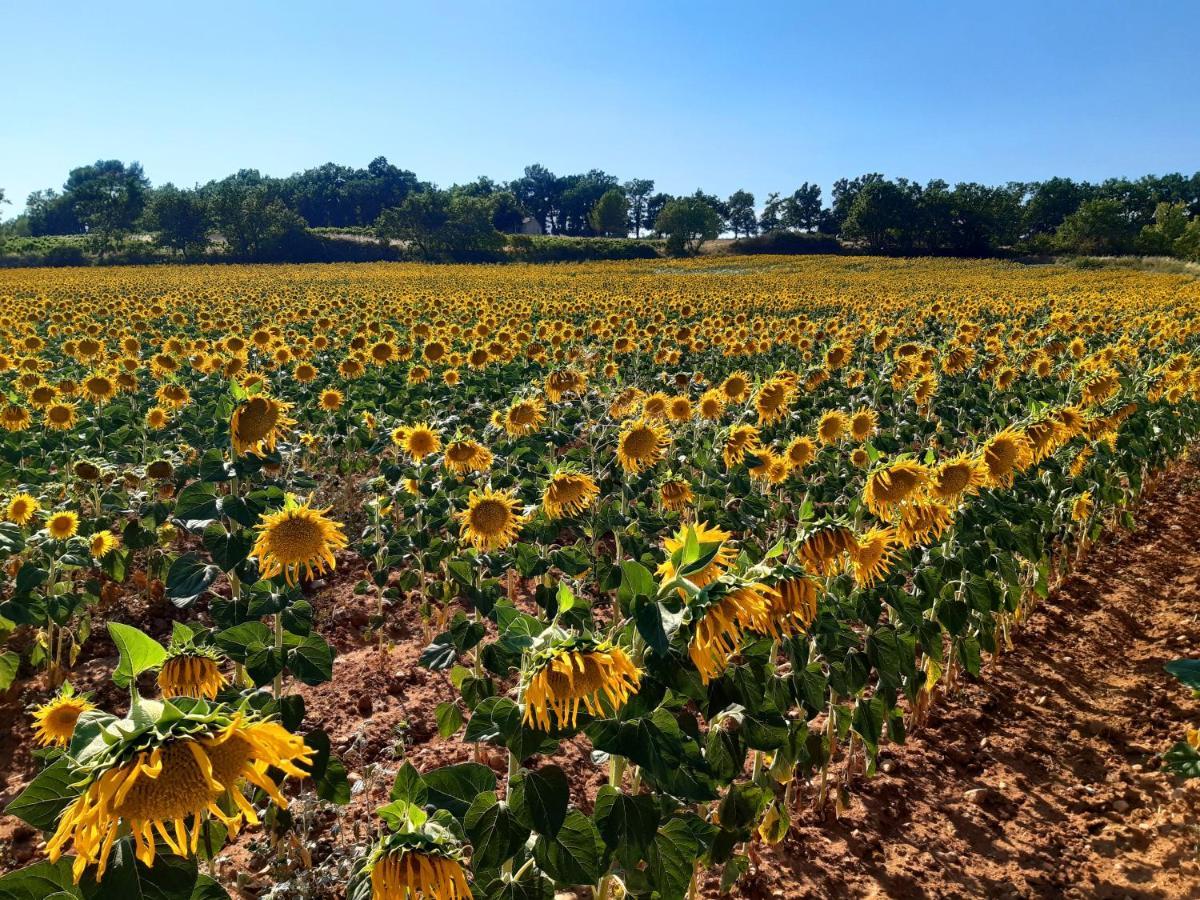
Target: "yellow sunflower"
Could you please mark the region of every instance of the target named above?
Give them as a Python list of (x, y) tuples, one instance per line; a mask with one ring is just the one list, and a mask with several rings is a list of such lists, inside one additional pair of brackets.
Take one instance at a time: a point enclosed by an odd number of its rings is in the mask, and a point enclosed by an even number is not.
[(888, 518), (897, 507), (918, 495), (919, 491), (929, 482), (930, 474), (927, 468), (912, 460), (898, 460), (877, 468), (868, 475), (863, 494), (863, 501), (871, 513), (881, 518)]
[(643, 418), (625, 422), (618, 437), (617, 456), (624, 471), (631, 474), (636, 474), (656, 464), (664, 458), (669, 439), (666, 427)]
[(172, 648), (159, 671), (157, 679), (163, 698), (183, 697), (214, 699), (227, 682), (220, 670), (220, 660), (211, 652), (189, 648)]
[(590, 716), (611, 716), (638, 690), (641, 674), (621, 647), (602, 644), (591, 646), (585, 645), (557, 649), (538, 661), (530, 674), (523, 695), (525, 724), (539, 731), (575, 727), (581, 705)]
[(568, 471), (560, 471), (551, 476), (544, 489), (542, 501), (544, 510), (550, 519), (557, 519), (578, 514), (591, 505), (599, 494), (599, 488), (596, 482), (590, 475)]
[(50, 536), (57, 540), (66, 540), (75, 535), (78, 530), (79, 519), (77, 513), (70, 511), (61, 511), (50, 514), (46, 523), (46, 529)]
[(843, 439), (849, 428), (849, 418), (845, 413), (838, 410), (830, 410), (823, 414), (818, 423), (817, 430), (818, 437), (823, 444), (833, 444)]
[(545, 410), (543, 402), (537, 398), (520, 399), (510, 405), (504, 414), (503, 426), (508, 436), (517, 437), (526, 435), (536, 432), (543, 424), (545, 420)]
[(519, 512), (520, 504), (513, 490), (484, 490), (472, 490), (468, 499), (468, 508), (456, 514), (459, 521), (461, 536), (468, 541), (478, 550), (485, 552), (501, 549), (514, 542), (525, 517)]
[(934, 469), (928, 486), (929, 492), (934, 498), (943, 501), (948, 501), (977, 492), (987, 481), (987, 472), (981, 461), (964, 453), (943, 462)]
[(94, 559), (101, 560), (113, 551), (120, 547), (120, 539), (109, 530), (105, 529), (93, 533), (89, 539), (89, 550)]
[(339, 389), (329, 388), (322, 391), (319, 397), (319, 404), (322, 409), (328, 412), (334, 412), (341, 408), (344, 402), (344, 395)]
[(427, 456), (437, 453), (441, 448), (441, 439), (439, 434), (426, 423), (418, 423), (418, 424), (404, 428), (402, 436), (404, 440), (399, 445), (413, 462), (419, 462)]
[(257, 527), (259, 531), (251, 553), (259, 562), (261, 578), (267, 579), (283, 574), (288, 585), (295, 585), (302, 574), (310, 579), (336, 567), (334, 551), (347, 546), (347, 540), (343, 532), (343, 526), (325, 516), (326, 510), (313, 509), (308, 501), (302, 504), (293, 495), (288, 495), (282, 508), (276, 512), (264, 515)]
[(239, 404), (231, 416), (230, 425), (231, 440), (236, 453), (261, 455), (274, 451), (276, 444), (287, 428), (296, 423), (287, 416), (288, 404), (264, 394), (258, 394)]
[(993, 487), (1006, 487), (1011, 484), (1016, 473), (1025, 469), (1033, 462), (1033, 451), (1029, 440), (1022, 431), (1015, 429), (1004, 429), (989, 439), (981, 450), (980, 457), (986, 469), (988, 486)]
[(900, 543), (897, 531), (890, 527), (871, 529), (857, 538), (857, 545), (851, 552), (852, 571), (857, 585), (864, 588), (871, 587), (885, 577), (896, 558)]
[(722, 673), (740, 647), (745, 633), (751, 630), (768, 634), (772, 626), (771, 618), (774, 590), (762, 584), (748, 584), (735, 587), (708, 605), (694, 623), (694, 631), (688, 647), (689, 657), (699, 672), (703, 683), (707, 684)]
[(736, 465), (744, 459), (747, 452), (756, 452), (760, 446), (758, 429), (751, 425), (745, 424), (730, 427), (726, 436), (722, 452), (723, 461), (727, 469)]
[(380, 855), (373, 863), (370, 870), (371, 900), (471, 900), (472, 896), (462, 863), (451, 856), (416, 848), (399, 848)]
[(774, 378), (765, 382), (760, 388), (755, 398), (755, 407), (757, 412), (759, 425), (767, 425), (786, 417), (793, 390), (792, 384), (782, 379)]
[(443, 464), (445, 468), (458, 474), (463, 474), (473, 471), (482, 473), (489, 470), (493, 461), (493, 455), (491, 451), (478, 442), (472, 439), (457, 439), (447, 444), (443, 457)]
[(75, 426), (77, 419), (77, 405), (72, 402), (56, 400), (47, 406), (44, 413), (44, 422), (49, 429), (65, 431), (69, 430)]
[(70, 741), (79, 717), (85, 712), (96, 707), (84, 696), (75, 694), (71, 685), (67, 682), (54, 697), (34, 710), (34, 736), (40, 745), (65, 747)]
[(28, 428), (31, 421), (31, 413), (23, 407), (9, 403), (0, 413), (0, 426), (10, 432), (19, 432)]
[(170, 413), (164, 407), (158, 406), (154, 406), (146, 412), (144, 420), (146, 427), (152, 430), (160, 430), (168, 425), (170, 421)]
[(9, 501), (6, 508), (6, 516), (9, 521), (23, 527), (33, 520), (40, 508), (37, 499), (28, 493), (21, 493), (12, 497)]
[(690, 484), (686, 480), (675, 478), (663, 481), (659, 488), (660, 501), (664, 509), (675, 512), (679, 512), (691, 506), (696, 500)]

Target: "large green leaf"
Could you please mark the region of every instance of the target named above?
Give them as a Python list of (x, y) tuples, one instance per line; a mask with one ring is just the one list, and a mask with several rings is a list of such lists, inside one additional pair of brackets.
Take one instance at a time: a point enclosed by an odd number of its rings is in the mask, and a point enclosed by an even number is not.
[(111, 621), (108, 625), (108, 630), (120, 654), (120, 661), (113, 673), (113, 680), (118, 686), (125, 687), (141, 673), (160, 666), (166, 657), (166, 650), (162, 645), (135, 627)]
[(514, 813), (522, 824), (551, 839), (557, 835), (565, 820), (570, 797), (570, 785), (566, 775), (561, 768), (549, 764), (535, 771), (523, 770), (509, 783), (509, 799)]
[(71, 786), (77, 780), (68, 761), (64, 758), (56, 761), (37, 775), (30, 783), (6, 808), (6, 813), (18, 817), (33, 827), (43, 831), (52, 831), (56, 826), (60, 814), (80, 793), (79, 789)]
[(654, 840), (659, 824), (659, 810), (654, 798), (649, 794), (629, 795), (610, 785), (605, 785), (598, 791), (593, 816), (599, 834), (609, 848), (615, 852), (626, 866), (631, 868), (644, 858)]
[(477, 870), (497, 868), (504, 862), (512, 858), (525, 843), (529, 835), (529, 829), (520, 824), (508, 804), (498, 800), (494, 792), (484, 792), (476, 798), (464, 817), (464, 827), (472, 845), (472, 864)]
[(537, 864), (561, 885), (589, 885), (597, 882), (601, 874), (601, 860), (603, 852), (603, 844), (591, 820), (577, 810), (570, 810), (556, 837), (539, 836), (534, 847), (534, 856)]
[(185, 553), (173, 561), (168, 572), (166, 582), (166, 595), (177, 607), (186, 608), (196, 601), (213, 583), (221, 573), (221, 568), (216, 565), (206, 564), (195, 553)]
[(427, 802), (438, 809), (445, 809), (461, 821), (477, 796), (482, 793), (496, 790), (496, 776), (492, 770), (477, 763), (462, 763), (433, 770), (421, 776), (427, 790)]

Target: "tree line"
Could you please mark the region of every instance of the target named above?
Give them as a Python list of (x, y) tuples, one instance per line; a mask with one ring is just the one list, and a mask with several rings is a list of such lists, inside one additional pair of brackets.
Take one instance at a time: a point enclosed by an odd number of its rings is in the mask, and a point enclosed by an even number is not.
[(723, 198), (700, 190), (682, 197), (660, 192), (651, 178), (620, 179), (599, 169), (559, 176), (541, 164), (528, 165), (520, 176), (504, 183), (485, 177), (443, 189), (379, 157), (362, 169), (330, 163), (279, 179), (250, 168), (194, 188), (153, 187), (139, 164), (106, 159), (71, 170), (62, 188), (37, 191), (28, 196), (23, 214), (2, 227), (8, 235), (88, 235), (101, 256), (132, 233), (152, 234), (159, 245), (187, 258), (220, 251), (238, 259), (275, 259), (300, 257), (313, 229), (347, 230), (400, 242), (423, 258), (491, 258), (506, 245), (505, 234), (530, 233), (577, 237), (664, 237), (668, 252), (686, 256), (722, 233), (757, 241), (758, 249), (782, 248), (802, 238), (821, 236), (876, 253), (987, 256), (1007, 252), (1030, 253), (1145, 254), (1200, 258), (1200, 173), (1108, 179), (1100, 184), (1063, 178), (991, 186), (975, 183), (920, 182), (873, 173), (835, 182), (827, 206), (820, 186), (805, 182), (790, 193), (768, 193), (761, 206), (752, 192), (740, 189)]

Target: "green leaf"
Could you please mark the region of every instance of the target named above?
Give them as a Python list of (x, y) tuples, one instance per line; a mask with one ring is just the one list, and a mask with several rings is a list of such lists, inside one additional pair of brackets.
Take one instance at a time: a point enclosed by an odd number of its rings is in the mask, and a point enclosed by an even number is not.
[(654, 798), (650, 794), (633, 795), (625, 794), (612, 785), (605, 785), (598, 791), (593, 816), (599, 834), (607, 846), (618, 854), (627, 868), (632, 868), (644, 858), (655, 838), (659, 823), (659, 810)]
[(477, 763), (462, 763), (433, 770), (421, 776), (427, 791), (427, 803), (438, 809), (444, 809), (461, 821), (477, 795), (489, 791), (495, 791), (496, 777), (490, 768)]
[(20, 656), (16, 653), (12, 651), (6, 651), (0, 654), (0, 693), (6, 692), (11, 686), (16, 677), (20, 662)]
[(111, 621), (108, 625), (108, 630), (120, 655), (120, 661), (113, 673), (113, 680), (119, 687), (126, 687), (143, 672), (160, 666), (166, 657), (166, 650), (162, 645), (135, 627)]
[(188, 900), (230, 900), (230, 896), (226, 890), (209, 876), (201, 873), (198, 877), (191, 896)]
[(583, 885), (596, 883), (602, 873), (600, 862), (603, 850), (603, 844), (591, 821), (578, 810), (570, 810), (556, 837), (539, 836), (534, 847), (534, 857), (539, 867), (562, 885)]
[(533, 867), (522, 871), (520, 879), (509, 881), (502, 877), (494, 878), (482, 888), (482, 900), (553, 900), (555, 892), (553, 883)]
[(397, 773), (393, 785), (390, 796), (391, 800), (402, 800), (422, 806), (426, 803), (427, 792), (422, 776), (411, 763), (406, 762)]
[(206, 591), (221, 573), (220, 567), (203, 563), (195, 553), (186, 553), (177, 558), (171, 565), (166, 579), (166, 596), (179, 608), (187, 608)]
[(22, 820), (33, 827), (43, 831), (51, 831), (56, 827), (58, 818), (64, 808), (78, 797), (80, 790), (71, 784), (77, 780), (67, 759), (61, 758), (38, 774), (22, 792), (7, 806), (5, 812)]
[(114, 846), (102, 884), (96, 884), (90, 876), (83, 881), (84, 895), (88, 900), (107, 900), (112, 897), (127, 900), (192, 900), (199, 876), (195, 858), (184, 858), (168, 853), (158, 853), (153, 867), (147, 867), (135, 858), (132, 837), (119, 840)]
[(621, 581), (618, 593), (619, 600), (626, 605), (638, 596), (653, 597), (656, 593), (656, 586), (652, 575), (646, 567), (634, 560), (624, 560), (621, 565)]
[(287, 657), (287, 668), (303, 683), (310, 686), (324, 683), (332, 679), (334, 653), (332, 648), (320, 635), (310, 634), (288, 650)]
[(448, 739), (462, 727), (463, 717), (461, 710), (455, 702), (447, 701), (438, 704), (435, 713), (439, 734), (444, 739)]
[(73, 856), (64, 856), (55, 864), (43, 861), (0, 877), (0, 900), (50, 900), (50, 898), (84, 898), (81, 888), (73, 883), (72, 872)]
[(860, 698), (856, 703), (853, 714), (852, 726), (854, 731), (859, 735), (873, 754), (877, 751), (882, 733), (887, 711), (887, 705), (881, 697), (876, 696), (868, 700)]
[(464, 821), (464, 827), (472, 845), (472, 864), (476, 870), (497, 868), (516, 854), (525, 843), (529, 835), (529, 829), (520, 824), (508, 804), (498, 800), (494, 792), (485, 792), (477, 797), (467, 812)]
[(528, 827), (549, 838), (556, 837), (565, 820), (570, 797), (570, 786), (567, 777), (561, 768), (549, 764), (535, 771), (523, 770), (511, 781), (509, 789), (509, 801), (518, 820)]
[(1194, 691), (1200, 691), (1200, 659), (1177, 659), (1165, 664), (1164, 669), (1188, 687)]
[(700, 856), (702, 848), (685, 820), (676, 817), (660, 828), (651, 847), (647, 867), (647, 875), (663, 900), (683, 900), (691, 880), (694, 861)]

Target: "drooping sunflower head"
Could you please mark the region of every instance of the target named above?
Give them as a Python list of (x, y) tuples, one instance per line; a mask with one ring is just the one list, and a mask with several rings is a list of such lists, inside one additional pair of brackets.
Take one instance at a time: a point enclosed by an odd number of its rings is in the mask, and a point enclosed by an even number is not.
[(85, 695), (76, 694), (69, 681), (49, 700), (35, 709), (33, 713), (35, 737), (40, 745), (65, 747), (70, 741), (79, 718), (84, 712), (96, 708)]
[(946, 505), (936, 500), (921, 499), (907, 504), (901, 510), (900, 522), (896, 532), (900, 546), (908, 548), (927, 543), (940, 537), (953, 521), (953, 511)]
[(78, 514), (73, 511), (64, 510), (50, 514), (46, 521), (46, 529), (50, 536), (57, 540), (66, 540), (74, 536), (78, 532), (79, 519)]
[(522, 695), (524, 706), (524, 723), (537, 730), (546, 731), (576, 727), (580, 706), (592, 716), (611, 716), (638, 690), (641, 674), (624, 650), (618, 646), (584, 637), (573, 637), (554, 643), (533, 657), (524, 677), (525, 683)]
[(545, 486), (542, 500), (544, 510), (549, 518), (556, 519), (578, 514), (591, 505), (599, 494), (599, 488), (594, 478), (586, 474), (564, 469), (553, 474)]
[(287, 416), (288, 404), (264, 394), (258, 394), (240, 403), (231, 415), (230, 426), (231, 439), (234, 449), (240, 454), (250, 454), (261, 455), (274, 451), (278, 440), (282, 437), (287, 428), (296, 423)]
[(1004, 429), (989, 439), (983, 447), (980, 456), (987, 472), (988, 485), (992, 487), (1005, 487), (1011, 483), (1016, 473), (1028, 467), (1033, 462), (1033, 451), (1029, 440), (1022, 431), (1015, 429)]
[(403, 440), (400, 445), (404, 452), (415, 462), (419, 462), (427, 456), (438, 452), (441, 448), (441, 439), (439, 434), (426, 423), (420, 423), (405, 428), (403, 432)]
[(896, 529), (889, 527), (871, 529), (858, 537), (856, 546), (851, 552), (852, 570), (856, 584), (860, 587), (872, 587), (886, 576), (897, 555), (900, 541)]
[(1071, 519), (1075, 522), (1086, 522), (1091, 518), (1095, 508), (1095, 505), (1091, 491), (1085, 491), (1074, 499), (1071, 508)]
[(513, 490), (499, 490), (486, 489), (471, 491), (468, 500), (468, 508), (457, 513), (461, 536), (481, 552), (488, 552), (506, 547), (514, 541), (525, 518), (520, 511), (520, 503)]
[(6, 507), (5, 513), (8, 520), (22, 527), (30, 523), (36, 515), (40, 508), (37, 499), (28, 493), (20, 493), (13, 496), (9, 501)]
[(849, 418), (849, 430), (850, 436), (854, 441), (861, 442), (867, 440), (875, 433), (878, 423), (878, 417), (876, 411), (868, 408), (857, 409)]
[[(694, 525), (683, 525), (673, 536), (664, 539), (664, 549), (668, 557), (658, 568), (657, 572), (664, 582), (669, 582), (679, 575), (697, 588), (702, 588), (715, 581), (732, 566), (737, 557), (737, 548), (730, 532), (701, 522)], [(685, 557), (693, 543), (695, 556), (691, 558)], [(681, 595), (686, 593), (680, 588)]]
[(986, 469), (980, 460), (964, 453), (940, 463), (933, 472), (928, 486), (929, 494), (940, 501), (949, 501), (975, 493), (979, 488), (986, 484), (987, 478)]
[(900, 459), (877, 468), (868, 475), (863, 494), (864, 503), (873, 514), (882, 518), (888, 518), (897, 507), (916, 496), (921, 489), (928, 483), (930, 476), (928, 469), (914, 460)]
[(1062, 428), (1055, 418), (1047, 417), (1031, 423), (1025, 430), (1031, 453), (1031, 463), (1038, 463), (1050, 456), (1061, 446), (1065, 439)]
[(746, 456), (749, 463), (748, 471), (752, 480), (761, 481), (772, 485), (782, 483), (788, 476), (790, 469), (786, 456), (779, 454), (768, 448), (759, 448)]
[(287, 801), (268, 772), (272, 768), (288, 776), (303, 778), (307, 773), (299, 766), (311, 764), (313, 753), (298, 736), (288, 733), (281, 725), (222, 707), (210, 708), (202, 702), (191, 706), (164, 705), (157, 721), (150, 727), (139, 727), (130, 720), (108, 719), (102, 723), (103, 746), (72, 762), (80, 794), (64, 811), (47, 846), (49, 860), (55, 864), (71, 845), (76, 856), (72, 871), (77, 884), (88, 867), (95, 865), (97, 882), (103, 877), (115, 838), (123, 832), (132, 835), (138, 860), (152, 867), (159, 838), (174, 855), (195, 856), (206, 812), (221, 821), (233, 836), (243, 823), (258, 824), (257, 814), (238, 787), (243, 780), (262, 790), (276, 805), (286, 809)]
[(776, 627), (772, 620), (771, 610), (776, 601), (774, 588), (740, 578), (730, 577), (727, 583), (724, 579), (707, 592), (703, 604), (690, 607), (693, 632), (688, 647), (689, 657), (699, 673), (704, 684), (721, 675), (739, 649), (747, 632), (770, 634)]
[(283, 574), (288, 585), (296, 585), (302, 574), (310, 579), (336, 566), (334, 551), (348, 546), (342, 525), (326, 517), (327, 510), (312, 509), (309, 500), (301, 504), (294, 495), (288, 495), (282, 508), (261, 518), (252, 554), (259, 562), (261, 577), (268, 579)]
[(797, 554), (807, 570), (814, 573), (827, 576), (835, 573), (843, 567), (848, 556), (853, 554), (857, 549), (857, 539), (853, 532), (847, 525), (834, 521), (815, 524), (804, 532), (797, 549)]
[(102, 560), (110, 553), (119, 548), (121, 543), (120, 538), (108, 529), (102, 529), (93, 533), (88, 540), (89, 544), (89, 550), (93, 558), (97, 560)]
[(469, 438), (455, 437), (457, 438), (446, 445), (443, 462), (445, 468), (458, 474), (464, 474), (471, 471), (482, 472), (488, 471), (492, 465), (493, 455), (491, 451), (477, 441)]
[(764, 425), (772, 423), (785, 417), (794, 389), (793, 384), (789, 381), (778, 378), (772, 378), (763, 383), (755, 397), (755, 406), (758, 416), (758, 425)]
[(818, 611), (818, 592), (817, 583), (803, 571), (794, 570), (789, 572), (774, 586), (775, 590), (771, 596), (770, 617), (773, 626), (781, 636), (805, 632), (815, 619)]
[(818, 423), (817, 430), (818, 437), (823, 444), (833, 444), (843, 439), (849, 428), (849, 417), (843, 412), (839, 410), (830, 410), (823, 414)]
[(222, 658), (218, 652), (208, 647), (197, 647), (189, 643), (170, 647), (157, 677), (158, 684), (164, 698), (185, 697), (213, 700), (227, 681), (220, 669)]
[(695, 501), (695, 496), (690, 485), (685, 479), (674, 476), (669, 476), (663, 480), (659, 486), (660, 501), (664, 509), (674, 512), (679, 512), (690, 507)]
[(741, 462), (745, 457), (747, 453), (757, 450), (760, 445), (759, 431), (756, 427), (748, 424), (731, 426), (726, 434), (722, 455), (726, 467), (731, 468)]
[(628, 421), (624, 424), (618, 437), (617, 456), (623, 470), (628, 473), (635, 474), (653, 466), (664, 458), (669, 439), (666, 427), (650, 420), (642, 418)]
[(538, 398), (524, 398), (516, 401), (509, 406), (504, 415), (503, 426), (509, 436), (516, 437), (531, 434), (540, 429), (545, 420), (545, 410), (544, 403)]
[(368, 856), (364, 872), (370, 881), (371, 900), (472, 900), (461, 848), (449, 833), (428, 821), (421, 831), (405, 831), (387, 834)]

